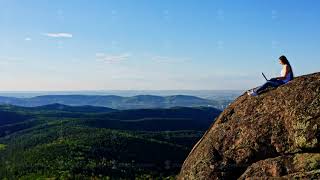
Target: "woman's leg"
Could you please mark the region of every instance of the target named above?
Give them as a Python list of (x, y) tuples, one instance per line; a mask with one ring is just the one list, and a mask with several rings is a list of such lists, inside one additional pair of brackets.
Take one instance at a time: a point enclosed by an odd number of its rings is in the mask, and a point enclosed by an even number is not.
[(258, 93), (258, 94), (262, 91), (268, 88), (269, 87), (277, 87), (283, 84), (284, 83), (280, 80), (278, 80), (272, 79), (268, 81), (257, 89), (256, 88), (256, 93)]
[(284, 84), (284, 82), (282, 80), (272, 79), (270, 81), (272, 87), (277, 87)]
[(256, 89), (255, 92), (259, 94), (260, 92), (266, 89), (270, 86), (271, 86), (270, 82), (268, 80), (266, 83)]

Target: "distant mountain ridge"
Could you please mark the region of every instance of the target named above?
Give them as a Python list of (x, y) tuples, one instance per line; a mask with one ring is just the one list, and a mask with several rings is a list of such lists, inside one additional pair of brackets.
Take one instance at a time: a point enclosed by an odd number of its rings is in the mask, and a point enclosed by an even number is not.
[(72, 106), (97, 106), (106, 107), (114, 109), (130, 109), (153, 108), (168, 108), (178, 106), (190, 107), (203, 106), (207, 106), (214, 107), (220, 109), (224, 109), (230, 102), (230, 100), (219, 100), (219, 101), (200, 98), (195, 96), (180, 95), (166, 96), (142, 95), (134, 96), (130, 97), (126, 97), (111, 95), (46, 95), (42, 96), (38, 96), (29, 98), (24, 98), (8, 97), (0, 96), (0, 104), (7, 104), (19, 106), (30, 107), (42, 106), (52, 104), (60, 104)]
[(49, 110), (54, 111), (52, 110), (61, 111), (73, 112), (90, 113), (105, 113), (115, 111), (117, 111), (118, 110), (106, 107), (93, 106), (89, 105), (79, 106), (70, 106), (62, 104), (56, 103), (52, 104), (48, 104), (48, 105), (34, 107), (30, 107), (31, 109), (36, 110)]
[(59, 104), (50, 104), (48, 105), (33, 107), (26, 107), (11, 105), (0, 105), (0, 132), (1, 130), (1, 125), (12, 124), (39, 117), (60, 119), (69, 118), (74, 118), (78, 119), (77, 124), (84, 124), (93, 127), (99, 127), (115, 129), (136, 130), (150, 131), (159, 130), (203, 130), (222, 112), (218, 109), (210, 107), (178, 107), (178, 106), (169, 108), (139, 109), (118, 110), (104, 107), (86, 106), (71, 106)]

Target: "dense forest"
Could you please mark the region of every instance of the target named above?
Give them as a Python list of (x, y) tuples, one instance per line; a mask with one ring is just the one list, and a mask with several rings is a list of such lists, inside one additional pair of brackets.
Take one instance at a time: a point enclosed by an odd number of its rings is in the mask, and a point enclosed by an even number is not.
[(31, 179), (42, 178), (65, 179), (165, 179), (174, 179), (191, 148), (220, 113), (217, 109), (205, 107), (190, 108), (186, 107), (176, 107), (165, 109), (149, 109), (119, 110), (89, 106), (85, 107), (74, 107), (56, 104), (39, 107), (0, 106), (0, 179)]

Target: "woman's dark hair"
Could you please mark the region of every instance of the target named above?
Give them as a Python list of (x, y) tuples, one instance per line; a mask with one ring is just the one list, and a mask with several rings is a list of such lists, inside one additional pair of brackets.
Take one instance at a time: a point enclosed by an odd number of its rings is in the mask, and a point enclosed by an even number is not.
[(287, 57), (283, 55), (279, 57), (279, 61), (280, 59), (282, 63), (289, 66), (290, 67), (290, 71), (292, 74), (293, 77), (293, 72), (292, 67), (289, 62), (287, 58), (285, 58)]

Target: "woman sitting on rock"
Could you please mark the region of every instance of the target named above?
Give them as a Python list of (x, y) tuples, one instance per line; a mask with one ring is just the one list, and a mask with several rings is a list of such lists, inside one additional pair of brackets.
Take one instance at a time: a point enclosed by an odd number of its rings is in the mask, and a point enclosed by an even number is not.
[(252, 96), (256, 96), (262, 92), (264, 90), (271, 86), (272, 87), (277, 87), (279, 86), (287, 83), (293, 79), (293, 71), (291, 66), (289, 62), (285, 56), (280, 56), (279, 59), (279, 63), (283, 66), (280, 77), (273, 78), (269, 80), (263, 85), (255, 89), (247, 91), (247, 94)]

